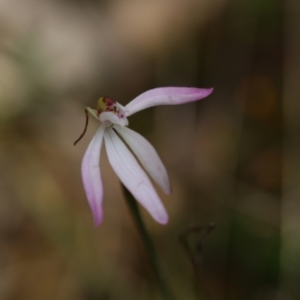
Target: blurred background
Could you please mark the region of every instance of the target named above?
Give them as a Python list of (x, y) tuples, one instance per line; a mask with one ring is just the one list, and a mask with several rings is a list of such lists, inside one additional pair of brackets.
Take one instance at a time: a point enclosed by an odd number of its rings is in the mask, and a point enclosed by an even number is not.
[[(91, 119), (87, 133), (75, 148), (73, 144), (84, 128), (84, 106), (95, 107), (99, 96), (107, 96), (123, 104), (149, 89), (161, 86), (215, 87), (213, 94), (200, 102), (174, 107), (162, 106), (148, 109), (129, 118), (130, 127), (143, 135), (154, 145), (169, 171), (174, 193), (167, 197), (160, 193), (171, 219), (166, 226), (156, 224), (142, 208), (142, 212), (155, 243), (168, 280), (178, 299), (245, 300), (300, 300), (300, 157), (299, 125), (300, 107), (300, 6), (298, 0), (85, 0), (0, 0), (0, 266), (0, 299), (21, 300), (79, 300), (162, 299), (142, 244), (123, 198), (118, 180), (108, 163), (104, 150), (101, 156), (101, 167), (105, 190), (103, 224), (95, 229), (81, 182), (80, 167), (84, 151), (99, 125), (97, 121)], [(194, 254), (200, 258), (200, 263), (192, 265), (178, 238), (190, 226), (197, 226), (198, 233), (184, 235)], [(203, 239), (203, 228), (213, 221), (217, 227)]]

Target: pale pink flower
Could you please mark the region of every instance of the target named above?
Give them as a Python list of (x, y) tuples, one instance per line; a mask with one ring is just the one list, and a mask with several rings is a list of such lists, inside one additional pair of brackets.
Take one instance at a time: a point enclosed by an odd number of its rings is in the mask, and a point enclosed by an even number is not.
[[(100, 126), (85, 152), (82, 163), (82, 179), (87, 198), (93, 214), (95, 226), (97, 226), (101, 223), (103, 216), (102, 204), (103, 196), (103, 188), (100, 170), (100, 153), (103, 140), (105, 140), (106, 150), (110, 164), (122, 183), (130, 192), (135, 198), (149, 213), (158, 223), (165, 224), (168, 222), (168, 216), (164, 207), (151, 182), (145, 172), (159, 185), (166, 194), (171, 193), (171, 186), (167, 172), (156, 151), (153, 147), (146, 139), (136, 132), (128, 128), (128, 122), (127, 117), (146, 108), (159, 105), (177, 105), (199, 100), (211, 94), (213, 89), (188, 88), (184, 87), (165, 87), (150, 90), (143, 93), (134, 99), (124, 107), (120, 104), (104, 97), (99, 99), (97, 110), (86, 108), (89, 113), (100, 121)], [(132, 153), (128, 148), (130, 148), (146, 171), (143, 170)]]

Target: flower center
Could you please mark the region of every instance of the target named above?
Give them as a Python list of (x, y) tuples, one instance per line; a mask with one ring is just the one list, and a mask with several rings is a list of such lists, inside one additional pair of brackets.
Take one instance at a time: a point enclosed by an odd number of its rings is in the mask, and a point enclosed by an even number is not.
[(97, 110), (97, 114), (99, 119), (102, 124), (106, 126), (119, 125), (123, 127), (128, 125), (128, 121), (125, 115), (126, 110), (125, 107), (109, 98), (105, 97), (101, 97), (98, 101)]

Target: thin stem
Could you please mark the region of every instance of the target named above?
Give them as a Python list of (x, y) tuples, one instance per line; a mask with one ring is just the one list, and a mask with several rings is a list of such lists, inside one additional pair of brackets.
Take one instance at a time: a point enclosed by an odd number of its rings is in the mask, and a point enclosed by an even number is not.
[(86, 120), (84, 130), (83, 132), (79, 137), (74, 143), (74, 146), (80, 141), (85, 134), (88, 126), (88, 122), (89, 118), (88, 111), (89, 110), (85, 109)]
[(128, 190), (122, 185), (123, 191), (127, 204), (129, 208), (135, 224), (138, 229), (140, 235), (144, 244), (146, 250), (155, 275), (159, 286), (163, 295), (166, 300), (174, 300), (176, 299), (172, 291), (167, 283), (166, 279), (161, 269), (155, 249), (151, 238), (146, 228), (142, 218), (136, 201)]

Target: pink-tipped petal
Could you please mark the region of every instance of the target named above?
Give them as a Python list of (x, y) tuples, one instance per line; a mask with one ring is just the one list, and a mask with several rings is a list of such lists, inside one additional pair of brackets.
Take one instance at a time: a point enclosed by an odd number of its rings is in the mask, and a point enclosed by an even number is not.
[(114, 126), (115, 129), (125, 141), (132, 150), (139, 160), (145, 169), (153, 179), (162, 189), (166, 194), (171, 194), (171, 186), (169, 178), (166, 170), (156, 151), (152, 145), (142, 136), (136, 132), (126, 127)]
[(102, 207), (103, 191), (103, 187), (101, 177), (99, 164), (101, 148), (105, 131), (105, 127), (101, 126), (98, 130), (93, 138), (90, 143), (85, 153), (82, 161), (81, 170), (83, 183), (86, 195), (91, 209), (93, 214), (95, 227), (101, 223), (103, 216)]
[(206, 97), (212, 93), (213, 88), (206, 89), (189, 87), (163, 87), (159, 88), (155, 88), (145, 92), (138, 96), (125, 106), (126, 111), (127, 109), (126, 115), (127, 117), (137, 112), (152, 106), (163, 105), (177, 105), (195, 101), (202, 99)]
[(107, 154), (111, 165), (117, 175), (126, 188), (129, 190), (136, 200), (140, 202), (157, 222), (162, 224), (166, 224), (168, 220), (168, 216), (165, 209), (146, 174), (139, 165), (134, 157), (112, 128), (107, 128), (104, 136)]

